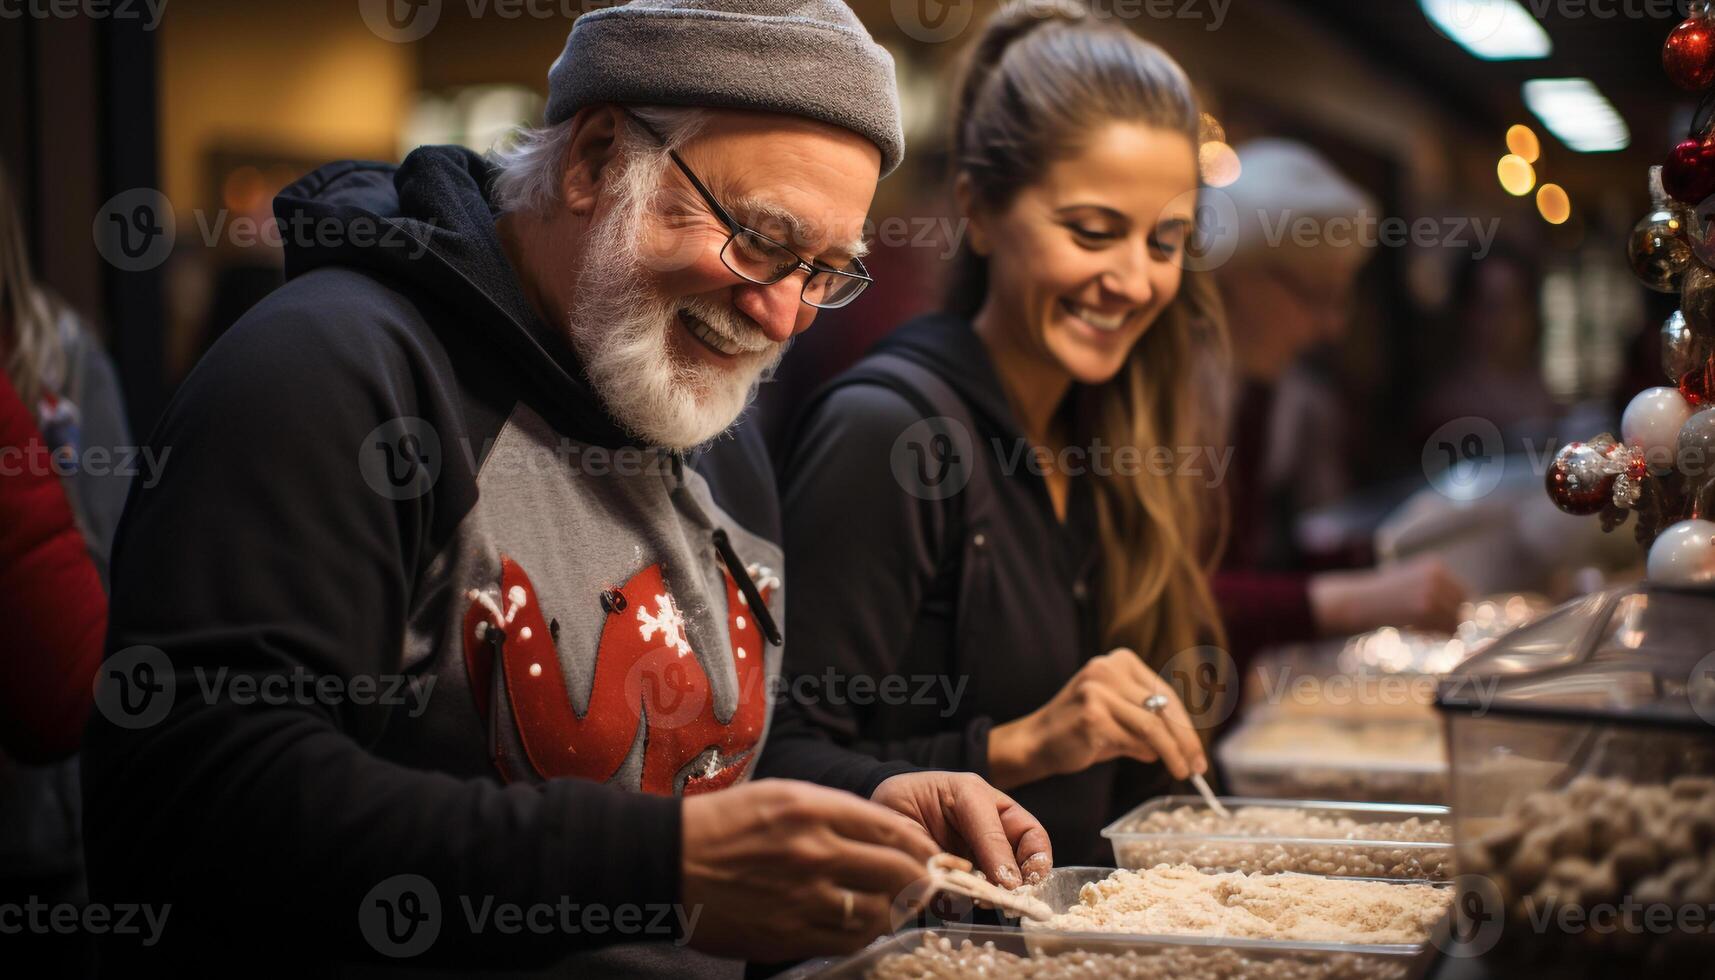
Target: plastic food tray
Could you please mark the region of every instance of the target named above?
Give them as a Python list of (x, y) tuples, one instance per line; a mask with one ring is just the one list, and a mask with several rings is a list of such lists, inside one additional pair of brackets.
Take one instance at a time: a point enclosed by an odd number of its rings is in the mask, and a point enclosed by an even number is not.
[(1238, 796), (1385, 803), (1444, 804), (1448, 802), (1448, 771), (1443, 730), (1437, 718), (1349, 721), (1337, 718), (1310, 718), (1265, 712), (1247, 720), (1216, 749), (1226, 782)]
[(1446, 841), (1411, 840), (1357, 831), (1350, 837), (1324, 837), (1149, 831), (1133, 829), (1152, 814), (1188, 808), (1207, 813), (1207, 804), (1198, 796), (1165, 796), (1150, 801), (1124, 815), (1101, 832), (1113, 845), (1117, 867), (1135, 869), (1185, 862), (1207, 872), (1296, 872), (1331, 876), (1440, 881), (1454, 877), (1453, 823), (1449, 809), (1441, 806), (1308, 801), (1236, 797), (1221, 797), (1227, 809), (1258, 808), (1300, 811), (1308, 815), (1348, 819), (1359, 824), (1399, 823), (1412, 818), (1441, 821)]
[[(1341, 964), (1339, 976), (1356, 961), (1357, 976), (1420, 976), (1434, 957), (1434, 951), (1428, 942), (1413, 944), (1373, 944), (1263, 940), (1223, 937), (1059, 932), (1032, 920), (1021, 920), (1021, 930), (1032, 953), (1039, 955), (1071, 951), (1111, 951), (1127, 949), (1143, 943), (1231, 950), (1259, 956), (1292, 954), (1298, 963), (1324, 961), (1336, 957)], [(1057, 914), (1079, 903), (1082, 886), (1106, 878), (1116, 869), (1085, 867), (1056, 868), (1033, 892)], [(1373, 879), (1391, 885), (1407, 884), (1397, 880)], [(1451, 883), (1428, 883), (1434, 887), (1452, 889)], [(1402, 972), (1389, 968), (1390, 964), (1410, 967)]]
[[(991, 942), (997, 951), (1038, 960), (1064, 957), (1083, 969), (1079, 976), (1093, 976), (1092, 966), (1080, 964), (1092, 954), (1130, 955), (1123, 965), (1106, 964), (1105, 975), (1136, 980), (1180, 980), (1194, 976), (1215, 976), (1230, 980), (1416, 980), (1426, 972), (1432, 957), (1417, 947), (1343, 947), (1318, 944), (1215, 940), (1193, 937), (1155, 937), (1072, 934), (1043, 935), (996, 927), (951, 925), (930, 929), (915, 929), (885, 938), (852, 958), (814, 975), (832, 980), (866, 980), (888, 957), (912, 953), (944, 938), (956, 949), (967, 940), (978, 947)], [(991, 971), (980, 974), (985, 980), (1006, 980), (1008, 971)], [(964, 976), (979, 977), (975, 970)]]

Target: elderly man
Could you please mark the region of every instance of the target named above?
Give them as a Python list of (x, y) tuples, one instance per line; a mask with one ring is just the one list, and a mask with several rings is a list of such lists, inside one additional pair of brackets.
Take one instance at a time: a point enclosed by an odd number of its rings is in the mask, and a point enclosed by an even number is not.
[(187, 380), (154, 438), (172, 449), (173, 466), (131, 500), (118, 544), (111, 632), (86, 767), (91, 884), (99, 901), (154, 906), (161, 933), (120, 947), (128, 955), (240, 956), (259, 961), (383, 958), (492, 970), (551, 965), (559, 973), (736, 973), (736, 957), (777, 959), (853, 949), (889, 927), (890, 907), (939, 848), (962, 851), (1002, 883), (1048, 866), (1048, 840), (1030, 815), (976, 777), (881, 764), (818, 739), (786, 700), (773, 705), (785, 592), (774, 484), (749, 432), (725, 436), (791, 337), (864, 290), (861, 229), (876, 184), (903, 152), (891, 60), (838, 0), (644, 0), (582, 16), (551, 72), (547, 123), (487, 162), (460, 148), (422, 147), (396, 167), (347, 161), (318, 169), (279, 197), (290, 282), (243, 317)]

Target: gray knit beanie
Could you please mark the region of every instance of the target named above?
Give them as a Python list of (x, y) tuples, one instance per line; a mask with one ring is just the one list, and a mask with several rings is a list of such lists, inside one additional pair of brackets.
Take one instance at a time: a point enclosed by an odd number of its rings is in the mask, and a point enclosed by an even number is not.
[(549, 70), (548, 124), (563, 122), (587, 104), (602, 103), (679, 105), (762, 110), (808, 117), (854, 131), (875, 143), (882, 150), (881, 176), (886, 176), (902, 159), (904, 147), (894, 63), (889, 53), (872, 39), (850, 8), (840, 0), (637, 0), (584, 14), (574, 23), (563, 52)]

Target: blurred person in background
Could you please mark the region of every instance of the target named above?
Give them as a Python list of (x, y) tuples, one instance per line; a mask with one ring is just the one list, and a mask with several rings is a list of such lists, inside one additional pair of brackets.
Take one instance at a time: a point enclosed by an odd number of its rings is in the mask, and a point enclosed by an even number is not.
[[(986, 27), (968, 60), (954, 116), (955, 195), (970, 223), (945, 311), (907, 322), (808, 405), (780, 467), (794, 597), (788, 608), (788, 674), (941, 682), (905, 697), (831, 700), (810, 709), (841, 743), (886, 758), (978, 773), (1013, 793), (1044, 821), (1063, 861), (1107, 863), (1099, 830), (1120, 812), (1207, 768), (1200, 732), (1161, 673), (1175, 655), (1222, 635), (1207, 577), (1218, 532), (1218, 500), (1205, 474), (1160, 473), (1072, 450), (1210, 445), (1219, 429), (1207, 398), (1223, 369), (1224, 327), (1212, 281), (1180, 268), (1197, 201), (1199, 106), (1186, 75), (1164, 51), (1074, 3), (1032, 3), (1004, 9)], [(1155, 694), (1166, 702), (1159, 714), (1144, 707)]]
[[(116, 551), (107, 679), (155, 672), (151, 696), (104, 710), (90, 728), (85, 778), (92, 895), (168, 905), (172, 920), (151, 947), (128, 939), (102, 950), (115, 972), (182, 961), (240, 971), (291, 963), (462, 968), (481, 973), (535, 969), (566, 975), (738, 976), (741, 961), (853, 951), (881, 933), (938, 848), (962, 853), (1003, 884), (1052, 866), (1048, 838), (1027, 810), (971, 774), (917, 771), (835, 746), (774, 691), (787, 594), (774, 477), (753, 429), (734, 425), (790, 338), (865, 289), (861, 229), (878, 182), (904, 154), (893, 62), (845, 5), (834, 0), (641, 0), (580, 15), (548, 76), (547, 119), (487, 160), (459, 146), (421, 146), (398, 165), (335, 161), (298, 180), (275, 200), (281, 228), (314, 227), (314, 237), (286, 236), (287, 281), (224, 334), (179, 389), (153, 439), (173, 449), (173, 466), (130, 501)], [(221, 677), (242, 677), (284, 694), (260, 701)], [(527, 931), (498, 923), (505, 909), (530, 915)], [(432, 930), (418, 928), (431, 900), (442, 908)]]
[(1499, 245), (1482, 259), (1460, 265), (1451, 298), (1446, 334), (1451, 340), (1442, 380), (1425, 401), (1417, 427), (1425, 438), (1448, 421), (1469, 415), (1490, 421), (1500, 430), (1506, 453), (1527, 452), (1526, 438), (1540, 452), (1552, 437), (1557, 407), (1542, 377), (1540, 353), (1542, 327), (1538, 301), (1540, 273), (1524, 252)]
[(112, 535), (124, 503), (128, 481), (93, 463), (87, 472), (81, 464), (89, 448), (113, 449), (129, 442), (114, 371), (96, 341), (74, 312), (35, 279), (24, 239), (23, 220), (6, 172), (0, 167), (0, 373), (0, 713), (0, 903), (35, 898), (48, 902), (81, 901), (84, 891), (76, 753), (92, 703), (91, 691), (108, 619), (103, 582)]
[(1360, 633), (1383, 625), (1452, 631), (1466, 590), (1440, 561), (1429, 557), (1384, 567), (1316, 571), (1341, 559), (1307, 554), (1293, 532), (1306, 487), (1320, 487), (1324, 497), (1342, 482), (1330, 465), (1341, 444), (1342, 417), (1335, 397), (1291, 371), (1302, 354), (1318, 344), (1338, 343), (1347, 335), (1355, 280), (1369, 256), (1359, 234), (1364, 222), (1376, 218), (1376, 203), (1311, 148), (1295, 142), (1267, 138), (1238, 146), (1240, 177), (1220, 192), (1230, 196), (1238, 226), (1216, 231), (1233, 237), (1210, 247), (1234, 249), (1217, 274), (1232, 335), (1232, 463), (1226, 483), (1232, 519), (1227, 549), (1215, 585), (1235, 654), (1241, 660), (1265, 646)]

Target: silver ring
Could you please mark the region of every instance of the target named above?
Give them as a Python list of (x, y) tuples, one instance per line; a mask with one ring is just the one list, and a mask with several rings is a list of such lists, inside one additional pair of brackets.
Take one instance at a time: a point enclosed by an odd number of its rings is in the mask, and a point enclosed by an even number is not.
[(1142, 705), (1146, 710), (1158, 715), (1163, 712), (1169, 703), (1168, 697), (1162, 694), (1154, 694), (1144, 700)]
[(843, 913), (842, 928), (848, 931), (857, 927), (854, 917), (855, 895), (850, 889), (844, 889), (843, 894)]

